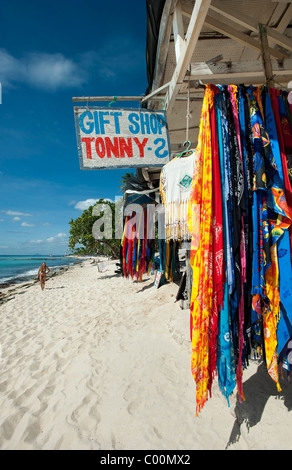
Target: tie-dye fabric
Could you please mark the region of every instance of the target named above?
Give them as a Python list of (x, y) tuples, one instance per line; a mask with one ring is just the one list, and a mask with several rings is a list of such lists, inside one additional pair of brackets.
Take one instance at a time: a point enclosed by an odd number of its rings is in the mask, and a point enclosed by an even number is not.
[[(292, 338), (292, 296), (290, 292), (292, 283), (291, 246), (292, 197), (291, 184), (289, 178), (289, 159), (292, 152), (292, 112), (285, 93), (267, 87), (221, 86), (206, 85), (201, 117), (195, 170), (189, 204), (189, 229), (192, 235), (191, 265), (193, 273), (191, 304), (192, 370), (196, 384), (197, 413), (201, 410), (209, 397), (215, 370), (218, 376), (219, 387), (228, 400), (236, 385), (240, 399), (244, 399), (243, 380), (243, 369), (248, 366), (250, 352), (262, 353), (267, 365), (268, 372), (280, 392), (279, 361), (287, 361), (287, 350)], [(217, 280), (215, 267), (217, 233), (214, 222), (219, 215), (222, 234), (222, 274), (220, 288), (221, 301), (216, 305)], [(200, 204), (199, 223), (195, 221), (194, 213)]]

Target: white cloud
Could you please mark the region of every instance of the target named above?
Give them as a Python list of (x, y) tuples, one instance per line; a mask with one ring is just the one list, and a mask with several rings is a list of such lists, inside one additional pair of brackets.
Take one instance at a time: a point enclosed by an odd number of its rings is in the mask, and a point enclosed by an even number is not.
[[(91, 206), (93, 206), (100, 200), (98, 199), (90, 199), (90, 198), (83, 201), (80, 201), (76, 203), (76, 201), (74, 201), (74, 208), (79, 210), (83, 211)], [(102, 200), (105, 202), (116, 202), (109, 198), (106, 198)], [(73, 204), (68, 204), (71, 205)]]
[(35, 225), (34, 224), (30, 224), (25, 222), (22, 222), (21, 225), (23, 227), (34, 227)]
[(14, 217), (13, 217), (12, 221), (15, 222), (17, 222), (21, 220), (20, 217), (16, 216)]
[(31, 216), (33, 215), (29, 213), (25, 213), (16, 211), (7, 210), (9, 211), (1, 211), (8, 215), (13, 216)]
[(79, 86), (85, 82), (85, 76), (82, 67), (70, 59), (59, 53), (54, 54), (40, 53), (30, 53), (21, 58), (13, 57), (9, 52), (4, 49), (0, 49), (0, 61), (1, 65), (0, 76), (0, 82), (7, 86), (12, 86), (17, 82), (23, 82), (41, 89), (54, 90), (58, 88), (66, 88), (74, 86)]
[(67, 237), (68, 236), (64, 233), (58, 233), (57, 235), (50, 237), (46, 239), (47, 242), (52, 243), (57, 241), (63, 238)]
[(32, 244), (39, 244), (56, 243), (66, 244), (67, 242), (63, 239), (67, 238), (67, 235), (65, 233), (61, 233), (61, 232), (54, 236), (46, 238), (45, 240), (40, 239), (30, 240), (29, 243)]
[(91, 206), (95, 205), (95, 203), (99, 200), (97, 199), (85, 199), (87, 200), (77, 202), (74, 207), (76, 209), (83, 211)]

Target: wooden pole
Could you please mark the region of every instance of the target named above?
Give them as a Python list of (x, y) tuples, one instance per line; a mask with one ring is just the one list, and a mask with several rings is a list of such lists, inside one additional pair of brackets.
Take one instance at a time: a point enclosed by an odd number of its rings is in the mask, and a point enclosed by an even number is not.
[(259, 31), (261, 47), (261, 55), (264, 71), (265, 72), (266, 84), (269, 88), (274, 86), (274, 76), (273, 72), (271, 59), (269, 51), (269, 46), (267, 36), (267, 32), (266, 28), (263, 24), (259, 23)]

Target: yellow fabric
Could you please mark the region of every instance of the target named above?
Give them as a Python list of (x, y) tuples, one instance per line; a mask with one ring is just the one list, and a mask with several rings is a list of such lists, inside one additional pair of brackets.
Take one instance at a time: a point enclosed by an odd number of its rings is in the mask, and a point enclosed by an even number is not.
[[(208, 389), (209, 375), (208, 371), (209, 357), (208, 331), (212, 308), (213, 279), (212, 258), (212, 161), (211, 138), (210, 108), (213, 104), (213, 92), (208, 84), (204, 96), (200, 124), (197, 152), (197, 160), (195, 166), (191, 193), (188, 210), (188, 221), (189, 229), (192, 235), (190, 261), (193, 272), (191, 303), (191, 313), (193, 321), (192, 332), (192, 353), (191, 364), (192, 372), (196, 385), (197, 414), (203, 407), (208, 398)], [(200, 204), (200, 231), (198, 231), (197, 216), (197, 208)]]
[(279, 273), (277, 249), (276, 242), (271, 248), (271, 257), (272, 263), (266, 272), (265, 276), (266, 284), (266, 294), (270, 302), (270, 304), (263, 313), (264, 340), (265, 346), (266, 365), (267, 365), (268, 372), (272, 379), (276, 382), (278, 391), (282, 391), (279, 382), (277, 346), (277, 324), (280, 318), (280, 306), (279, 283)]

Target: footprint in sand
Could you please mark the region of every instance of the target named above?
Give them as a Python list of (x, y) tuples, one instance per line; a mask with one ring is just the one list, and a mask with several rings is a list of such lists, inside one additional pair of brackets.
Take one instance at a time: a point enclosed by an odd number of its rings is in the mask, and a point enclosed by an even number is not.
[(130, 415), (137, 414), (135, 413), (139, 410), (140, 406), (141, 408), (139, 400), (136, 398), (140, 396), (138, 392), (137, 387), (133, 384), (129, 384), (123, 396), (124, 400), (128, 402), (127, 410)]
[(90, 393), (85, 397), (80, 405), (76, 408), (75, 408), (71, 414), (67, 416), (67, 420), (68, 424), (78, 428), (78, 431), (82, 438), (91, 439), (96, 438), (97, 430), (101, 417), (97, 409), (98, 403), (94, 394)]

